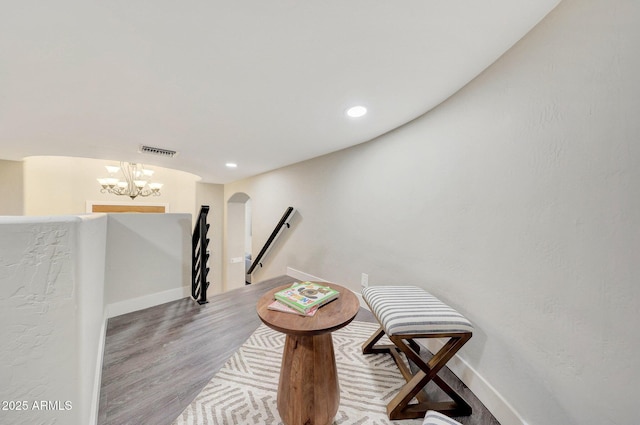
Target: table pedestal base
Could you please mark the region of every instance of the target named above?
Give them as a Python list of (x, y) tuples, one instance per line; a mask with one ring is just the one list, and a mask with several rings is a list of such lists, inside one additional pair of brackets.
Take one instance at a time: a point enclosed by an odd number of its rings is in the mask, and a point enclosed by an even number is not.
[(285, 425), (327, 425), (331, 424), (338, 410), (340, 394), (331, 332), (318, 335), (308, 336), (300, 336), (287, 334), (283, 354), (278, 392), (277, 405), (282, 420)]

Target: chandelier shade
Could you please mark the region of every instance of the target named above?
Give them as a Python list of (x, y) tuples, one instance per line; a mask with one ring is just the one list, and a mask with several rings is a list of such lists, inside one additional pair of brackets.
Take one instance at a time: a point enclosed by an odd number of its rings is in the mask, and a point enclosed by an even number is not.
[[(132, 200), (139, 196), (143, 197), (152, 196), (161, 196), (160, 190), (164, 184), (150, 181), (154, 171), (144, 168), (143, 164), (136, 163), (120, 162), (120, 166), (113, 166), (109, 165), (105, 166), (110, 177), (97, 179), (101, 187), (101, 193), (108, 193), (130, 197)], [(121, 171), (122, 178), (115, 177)]]

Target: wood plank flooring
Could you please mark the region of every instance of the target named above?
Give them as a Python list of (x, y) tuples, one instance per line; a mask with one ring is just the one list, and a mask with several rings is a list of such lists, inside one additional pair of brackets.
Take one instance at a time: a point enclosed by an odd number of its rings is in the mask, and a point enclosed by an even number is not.
[[(261, 323), (255, 311), (256, 301), (269, 289), (293, 282), (293, 278), (284, 276), (251, 285), (213, 297), (208, 304), (201, 306), (189, 298), (179, 300), (109, 319), (107, 326), (102, 375), (98, 425), (170, 425), (198, 394), (215, 374)], [(469, 400), (474, 410), (473, 416), (459, 420), (467, 425), (500, 425), (464, 385), (450, 371), (440, 375)], [(373, 315), (367, 310), (361, 309), (355, 320), (375, 322)]]

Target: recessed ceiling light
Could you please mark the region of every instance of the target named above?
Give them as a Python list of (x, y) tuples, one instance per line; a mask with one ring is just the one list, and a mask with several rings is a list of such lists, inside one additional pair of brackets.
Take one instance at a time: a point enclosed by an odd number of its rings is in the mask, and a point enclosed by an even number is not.
[(225, 164), (227, 166), (225, 167), (232, 168), (237, 168), (237, 164), (235, 163), (229, 162)]
[(349, 117), (356, 118), (364, 116), (367, 112), (367, 108), (363, 106), (353, 106), (346, 111), (346, 113)]

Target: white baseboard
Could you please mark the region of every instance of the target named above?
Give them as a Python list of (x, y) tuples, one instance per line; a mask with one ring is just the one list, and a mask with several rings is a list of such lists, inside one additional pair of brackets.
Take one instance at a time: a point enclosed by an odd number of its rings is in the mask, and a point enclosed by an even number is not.
[[(495, 417), (501, 425), (527, 425), (527, 423), (508, 402), (497, 391), (491, 384), (487, 381), (472, 367), (464, 360), (456, 354), (446, 365), (473, 393)], [(434, 354), (443, 346), (445, 341), (437, 339), (420, 339), (418, 342)]]
[(107, 317), (110, 318), (135, 311), (151, 307), (168, 302), (191, 296), (191, 288), (185, 285), (184, 287), (168, 290), (140, 297), (113, 303), (106, 306)]
[[(479, 374), (465, 361), (456, 354), (447, 364), (453, 373), (470, 389), (502, 425), (527, 425), (527, 423), (508, 402), (498, 393), (494, 387)], [(317, 277), (298, 270), (287, 267), (287, 275), (302, 280), (307, 280), (328, 282), (328, 280)], [(445, 342), (440, 340), (430, 339), (421, 339), (419, 342), (432, 352), (437, 352)], [(360, 293), (356, 293), (362, 307), (369, 310)]]
[(329, 280), (325, 279), (294, 269), (290, 267), (287, 267), (287, 276), (288, 276), (304, 281), (330, 282)]

